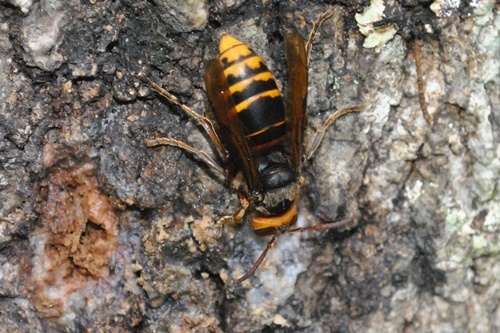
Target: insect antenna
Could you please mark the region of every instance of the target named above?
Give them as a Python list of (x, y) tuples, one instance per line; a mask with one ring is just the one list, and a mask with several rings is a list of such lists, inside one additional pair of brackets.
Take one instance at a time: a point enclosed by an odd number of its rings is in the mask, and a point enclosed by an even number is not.
[[(293, 233), (297, 232), (314, 231), (323, 231), (333, 229), (338, 229), (343, 228), (351, 224), (360, 217), (356, 214), (355, 216), (335, 222), (318, 224), (312, 226), (306, 227), (300, 227), (289, 230), (286, 232)], [(276, 238), (276, 235), (273, 235), (267, 245), (265, 249), (262, 253), (249, 271), (245, 275), (234, 281), (236, 283), (240, 283), (246, 280), (255, 273), (255, 272), (262, 263), (266, 256), (268, 252), (275, 242)]]
[(359, 218), (359, 215), (355, 215), (355, 216), (342, 220), (335, 222), (318, 224), (307, 227), (300, 227), (287, 231), (290, 233), (296, 232), (315, 231), (321, 231), (333, 229), (339, 229), (344, 227), (350, 224)]
[(277, 235), (273, 235), (271, 239), (268, 243), (265, 250), (262, 253), (258, 259), (254, 264), (250, 270), (243, 276), (235, 281), (235, 283), (240, 283), (248, 279), (257, 269), (261, 264), (265, 257), (266, 257), (267, 253), (274, 243)]

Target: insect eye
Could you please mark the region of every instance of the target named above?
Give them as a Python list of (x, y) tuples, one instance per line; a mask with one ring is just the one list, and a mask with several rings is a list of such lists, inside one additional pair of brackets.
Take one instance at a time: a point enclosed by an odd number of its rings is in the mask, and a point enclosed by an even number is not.
[(264, 196), (263, 194), (258, 192), (254, 192), (253, 194), (252, 192), (251, 200), (254, 204), (258, 204), (262, 202), (264, 198)]

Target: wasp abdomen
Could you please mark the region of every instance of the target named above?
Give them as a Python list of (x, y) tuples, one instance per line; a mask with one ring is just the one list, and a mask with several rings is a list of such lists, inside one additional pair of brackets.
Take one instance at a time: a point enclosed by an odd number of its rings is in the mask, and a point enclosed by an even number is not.
[(219, 49), (220, 54), (219, 59), (223, 68), (223, 72), (229, 87), (229, 91), (233, 100), (237, 114), (252, 152), (259, 153), (271, 149), (284, 141), (286, 132), (285, 123), (285, 111), (282, 97), (273, 76), (262, 59), (249, 47), (233, 37), (226, 34), (221, 37)]

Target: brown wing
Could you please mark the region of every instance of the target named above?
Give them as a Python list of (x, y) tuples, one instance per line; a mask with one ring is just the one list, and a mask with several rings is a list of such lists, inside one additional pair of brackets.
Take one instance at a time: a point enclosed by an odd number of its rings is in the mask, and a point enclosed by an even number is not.
[(300, 169), (303, 156), (303, 151), (304, 133), (307, 121), (306, 111), (308, 78), (307, 67), (307, 56), (303, 38), (295, 31), (287, 33), (285, 40), (285, 47), (287, 58), (288, 78), (288, 82), (286, 98), (286, 112), (287, 138), (289, 145), (291, 162), (295, 172), (300, 175)]
[(206, 71), (205, 80), (208, 98), (212, 107), (219, 129), (222, 141), (227, 148), (230, 154), (229, 158), (232, 163), (236, 164), (237, 168), (243, 172), (248, 186), (252, 190), (256, 190), (262, 187), (252, 155), (236, 112), (235, 106), (230, 93), (226, 79), (223, 74), (222, 66), (218, 60), (214, 59), (208, 63)]

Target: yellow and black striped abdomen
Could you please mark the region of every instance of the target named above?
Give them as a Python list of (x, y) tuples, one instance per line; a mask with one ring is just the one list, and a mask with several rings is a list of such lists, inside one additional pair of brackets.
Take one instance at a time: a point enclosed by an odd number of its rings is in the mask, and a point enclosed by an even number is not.
[(224, 34), (221, 39), (219, 50), (220, 54), (218, 58), (222, 65), (224, 74), (237, 112), (250, 147), (253, 152), (259, 152), (269, 149), (282, 142), (285, 138), (286, 131), (285, 124), (285, 111), (282, 97), (274, 78), (263, 60), (246, 45), (229, 35)]

